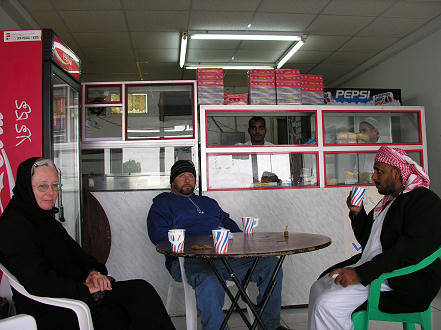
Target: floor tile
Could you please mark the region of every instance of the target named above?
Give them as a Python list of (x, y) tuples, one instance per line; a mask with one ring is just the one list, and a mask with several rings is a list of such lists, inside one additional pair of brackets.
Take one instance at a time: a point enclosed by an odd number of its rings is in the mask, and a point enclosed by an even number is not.
[[(284, 308), (281, 313), (281, 325), (294, 330), (307, 330), (307, 319), (308, 315), (307, 308)], [(432, 304), (432, 329), (441, 329), (441, 290), (440, 292)], [(400, 323), (376, 321), (370, 321), (369, 330), (402, 330), (402, 326)], [(233, 313), (229, 321), (229, 326), (230, 330), (245, 330), (247, 329), (243, 321), (238, 313)], [(177, 330), (186, 330), (185, 316), (171, 317)], [(201, 329), (199, 323), (198, 330)], [(416, 329), (420, 329), (418, 325)]]

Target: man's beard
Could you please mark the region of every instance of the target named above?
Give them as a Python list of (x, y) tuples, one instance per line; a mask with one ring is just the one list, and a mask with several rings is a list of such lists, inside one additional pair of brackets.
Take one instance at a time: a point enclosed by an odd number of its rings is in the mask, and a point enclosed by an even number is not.
[[(383, 186), (377, 187), (379, 193), (383, 195), (393, 195), (396, 191), (395, 186), (393, 181), (389, 182), (387, 182), (386, 186)], [(377, 184), (377, 182), (374, 183)]]
[(183, 186), (178, 190), (179, 192), (180, 193), (184, 195), (190, 196), (193, 192), (194, 191), (194, 187), (192, 187), (184, 185), (185, 186)]

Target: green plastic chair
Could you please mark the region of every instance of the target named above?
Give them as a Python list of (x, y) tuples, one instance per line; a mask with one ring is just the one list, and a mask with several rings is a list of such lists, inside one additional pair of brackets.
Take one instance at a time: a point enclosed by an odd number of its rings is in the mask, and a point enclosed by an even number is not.
[(441, 246), (440, 248), (417, 264), (398, 269), (391, 272), (382, 274), (378, 278), (371, 282), (368, 299), (367, 310), (357, 312), (352, 315), (352, 320), (355, 330), (367, 330), (369, 327), (369, 320), (374, 320), (396, 322), (402, 322), (404, 330), (415, 330), (415, 324), (420, 324), (422, 330), (431, 330), (431, 306), (429, 305), (428, 309), (422, 312), (391, 314), (380, 311), (378, 307), (379, 303), (381, 285), (383, 281), (389, 278), (405, 275), (419, 270), (429, 265), (437, 259), (441, 254)]

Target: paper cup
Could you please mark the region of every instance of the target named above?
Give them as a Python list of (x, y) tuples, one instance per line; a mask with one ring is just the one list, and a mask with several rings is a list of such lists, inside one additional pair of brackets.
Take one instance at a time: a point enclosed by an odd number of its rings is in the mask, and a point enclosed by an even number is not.
[(243, 229), (243, 230), (246, 235), (250, 235), (254, 233), (254, 228), (258, 226), (259, 220), (258, 218), (248, 217), (242, 217)]
[(171, 244), (172, 252), (183, 253), (184, 249), (185, 229), (172, 229), (168, 231), (168, 238)]
[(354, 187), (352, 188), (351, 197), (351, 205), (356, 206), (361, 206), (363, 199), (364, 196), (366, 192), (366, 189), (361, 187)]
[(228, 242), (230, 234), (230, 230), (226, 229), (215, 229), (217, 230), (212, 230), (213, 240), (215, 250), (217, 254), (226, 254), (228, 250)]

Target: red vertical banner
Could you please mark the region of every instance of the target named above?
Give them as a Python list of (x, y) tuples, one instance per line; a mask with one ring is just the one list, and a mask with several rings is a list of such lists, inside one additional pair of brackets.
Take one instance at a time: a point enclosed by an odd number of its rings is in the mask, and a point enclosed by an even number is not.
[(42, 55), (42, 30), (21, 30), (19, 31), (1, 31), (0, 48), (0, 72), (2, 73), (0, 81), (0, 188), (1, 195), (0, 206), (1, 214), (12, 196), (12, 190), (15, 183), (16, 169), (21, 162), (29, 157), (42, 155), (42, 70), (43, 66)]

